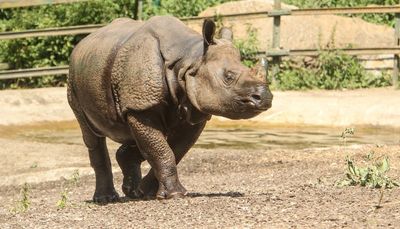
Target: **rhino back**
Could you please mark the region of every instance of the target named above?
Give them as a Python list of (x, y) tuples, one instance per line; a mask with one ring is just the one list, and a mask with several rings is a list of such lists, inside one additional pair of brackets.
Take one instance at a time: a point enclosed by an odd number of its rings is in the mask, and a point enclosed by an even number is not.
[(124, 44), (117, 54), (112, 71), (112, 82), (117, 90), (118, 103), (120, 114), (123, 118), (128, 110), (145, 110), (159, 105), (168, 103), (169, 92), (165, 80), (165, 71), (172, 69), (177, 62), (189, 56), (201, 56), (202, 52), (202, 36), (188, 27), (176, 18), (169, 16), (156, 16), (145, 22)]

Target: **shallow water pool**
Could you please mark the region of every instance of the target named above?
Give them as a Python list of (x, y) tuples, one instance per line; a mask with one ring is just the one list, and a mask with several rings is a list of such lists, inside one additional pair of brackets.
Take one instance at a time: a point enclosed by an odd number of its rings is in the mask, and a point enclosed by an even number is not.
[[(200, 148), (237, 148), (241, 149), (245, 148), (250, 149), (298, 149), (313, 148), (348, 145), (355, 144), (400, 144), (400, 129), (380, 127), (355, 127), (355, 132), (354, 136), (349, 136), (346, 140), (346, 144), (340, 136), (344, 128), (338, 127), (292, 126), (283, 126), (263, 124), (242, 121), (236, 122), (232, 121), (222, 122), (211, 121), (203, 132), (196, 144), (195, 147)], [(0, 127), (0, 138), (9, 138), (49, 143), (57, 143), (82, 145), (83, 143), (80, 130), (78, 124), (74, 121), (56, 122), (40, 123), (22, 126), (6, 126)]]

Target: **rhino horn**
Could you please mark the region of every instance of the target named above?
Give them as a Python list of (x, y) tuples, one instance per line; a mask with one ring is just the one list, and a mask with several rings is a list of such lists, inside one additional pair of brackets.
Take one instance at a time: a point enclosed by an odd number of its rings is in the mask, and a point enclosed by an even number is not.
[(205, 54), (207, 50), (209, 45), (215, 44), (214, 39), (214, 38), (216, 27), (215, 23), (210, 19), (205, 19), (203, 23), (202, 34), (203, 34), (204, 44), (204, 52)]

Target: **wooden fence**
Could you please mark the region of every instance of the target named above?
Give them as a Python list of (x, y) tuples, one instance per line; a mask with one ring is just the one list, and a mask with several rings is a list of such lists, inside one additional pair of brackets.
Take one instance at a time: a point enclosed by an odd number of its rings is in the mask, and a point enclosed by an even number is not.
[[(400, 5), (388, 6), (359, 7), (345, 8), (304, 9), (291, 9), (293, 10), (281, 9), (281, 0), (274, 0), (274, 10), (261, 12), (233, 14), (217, 15), (223, 17), (266, 16), (273, 17), (273, 31), (272, 48), (264, 52), (259, 52), (258, 54), (272, 57), (272, 71), (273, 75), (277, 74), (279, 70), (279, 65), (282, 56), (316, 56), (322, 51), (318, 49), (296, 49), (288, 50), (280, 48), (280, 40), (281, 16), (287, 16), (312, 15), (342, 14), (390, 13), (395, 13), (396, 17), (395, 35), (392, 47), (378, 47), (352, 48), (340, 49), (345, 53), (351, 55), (376, 55), (387, 54), (394, 55), (393, 72), (393, 85), (397, 85), (400, 65)], [(101, 23), (97, 25), (85, 25), (57, 28), (53, 28), (0, 33), (0, 40), (11, 39), (29, 38), (34, 37), (84, 34), (88, 34), (103, 26)], [(27, 69), (0, 71), (0, 79), (7, 79), (27, 77), (35, 77), (49, 75), (68, 74), (68, 66), (58, 66), (56, 67), (48, 67)], [(86, 0), (41, 0), (23, 1), (10, 0), (0, 2), (0, 8), (20, 7), (47, 4), (70, 3)], [(200, 20), (213, 17), (189, 17), (181, 18), (182, 21), (187, 21)]]

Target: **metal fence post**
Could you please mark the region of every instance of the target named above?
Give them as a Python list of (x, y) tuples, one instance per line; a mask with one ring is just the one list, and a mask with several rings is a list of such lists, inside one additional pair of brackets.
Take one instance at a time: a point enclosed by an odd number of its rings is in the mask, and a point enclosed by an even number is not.
[[(398, 83), (399, 76), (400, 60), (399, 54), (395, 54), (394, 57), (393, 76), (392, 74), (393, 85), (396, 89), (399, 86)], [(396, 13), (395, 16), (395, 46), (400, 46), (400, 13)]]
[[(280, 32), (281, 16), (276, 14), (273, 18), (273, 30), (272, 45), (272, 49), (276, 51), (280, 49)], [(272, 81), (274, 82), (279, 72), (279, 66), (281, 58), (280, 56), (273, 56), (272, 61)], [(274, 10), (276, 11), (281, 10), (281, 1), (279, 0), (274, 0)]]

